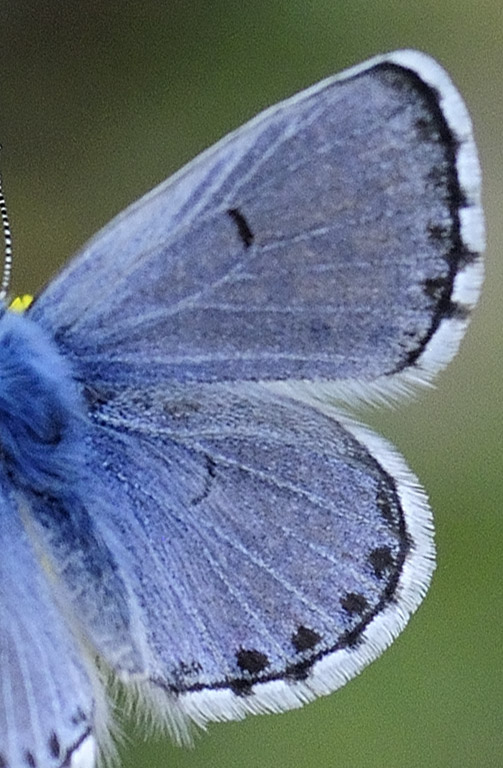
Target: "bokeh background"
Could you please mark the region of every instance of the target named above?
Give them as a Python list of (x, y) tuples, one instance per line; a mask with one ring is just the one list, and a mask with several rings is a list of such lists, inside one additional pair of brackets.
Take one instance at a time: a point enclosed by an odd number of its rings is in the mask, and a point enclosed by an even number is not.
[(215, 140), (263, 108), (328, 75), (379, 52), (407, 46), (425, 49), (444, 63), (464, 95), (473, 117), (483, 165), (488, 229), (487, 275), (482, 298), (459, 356), (437, 380), (438, 387), (395, 411), (371, 412), (365, 417), (398, 446), (429, 492), (436, 517), (438, 565), (431, 592), (405, 632), (385, 655), (342, 690), (299, 711), (210, 727), (192, 750), (180, 749), (161, 736), (149, 738), (127, 720), (123, 724), (125, 739), (120, 751), (122, 768), (270, 768), (364, 768), (441, 767), (489, 768), (503, 765), (503, 571), (502, 340), (503, 116), (503, 5), (500, 0), (426, 0), (410, 2), (371, 0), (266, 0), (255, 2), (181, 0), (130, 2), (35, 0), (1, 0), (0, 11), (0, 163), (4, 177), (15, 242), (14, 291), (36, 291), (80, 244), (117, 212)]

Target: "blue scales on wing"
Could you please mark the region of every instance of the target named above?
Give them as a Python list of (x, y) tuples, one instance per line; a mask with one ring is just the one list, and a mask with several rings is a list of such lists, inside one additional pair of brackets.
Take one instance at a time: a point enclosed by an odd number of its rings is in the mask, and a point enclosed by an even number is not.
[[(336, 410), (328, 394), (393, 395), (413, 381), (427, 381), (455, 352), (479, 289), (482, 239), (478, 167), (466, 109), (444, 72), (427, 57), (409, 51), (379, 58), (274, 107), (211, 149), (114, 220), (51, 283), (22, 318), (11, 319), (14, 344), (4, 345), (7, 313), (2, 319), (0, 397), (19, 391), (19, 361), (32, 360), (21, 394), (8, 401), (7, 429), (2, 434), (4, 496), (26, 543), (27, 573), (33, 575), (42, 626), (53, 626), (44, 641), (51, 652), (39, 672), (50, 685), (55, 654), (62, 659), (47, 717), (56, 723), (60, 755), (47, 765), (92, 768), (95, 740), (101, 741), (97, 703), (104, 708), (103, 685), (111, 674), (144, 696), (182, 736), (187, 720), (233, 719), (249, 712), (285, 710), (339, 687), (384, 650), (424, 597), (433, 569), (431, 514), (416, 479), (389, 445)], [(24, 768), (19, 751), (29, 749), (37, 765), (46, 759), (48, 741), (38, 739), (40, 716), (36, 713), (13, 746), (0, 738), (0, 768)], [(25, 657), (6, 645), (13, 687), (38, 673), (17, 672)], [(0, 721), (13, 733), (8, 695), (0, 699)], [(16, 724), (30, 697), (24, 681), (17, 702)], [(83, 713), (80, 730), (72, 731), (73, 712)], [(14, 607), (3, 598), (0, 610), (15, 614)], [(61, 686), (65, 672), (78, 691)]]
[[(278, 396), (259, 386), (177, 385), (167, 390), (154, 388), (113, 397), (94, 411), (98, 427), (92, 436), (93, 476), (104, 497), (115, 501), (107, 511), (107, 524), (118, 538), (113, 551), (126, 553), (128, 586), (140, 607), (149, 657), (148, 678), (182, 700), (184, 708), (204, 719), (213, 706), (213, 718), (231, 715), (223, 691), (237, 695), (233, 710), (282, 709), (282, 700), (292, 706), (324, 689), (340, 686), (351, 674), (347, 671), (368, 661), (380, 643), (389, 644), (396, 628), (392, 622), (368, 648), (362, 639), (371, 624), (399, 600), (404, 611), (412, 607), (411, 585), (401, 579), (406, 560), (418, 558), (417, 546), (425, 560), (416, 577), (416, 587), (431, 569), (433, 552), (428, 539), (429, 512), (421, 492), (409, 488), (406, 493), (355, 434), (330, 416), (304, 404)], [(416, 505), (417, 531), (409, 532), (403, 506)], [(311, 674), (314, 666), (328, 658), (332, 659), (321, 682)], [(277, 701), (271, 690), (286, 679), (284, 689)], [(106, 459), (107, 473), (97, 463)]]
[(455, 317), (464, 328), (467, 307), (452, 299), (455, 276), (478, 258), (462, 239), (461, 215), (477, 206), (462, 188), (455, 165), (459, 142), (441, 111), (438, 93), (427, 87), (416, 73), (386, 61), (344, 79), (331, 79), (267, 111), (202, 155), (111, 223), (53, 281), (30, 312), (55, 335), (62, 349), (80, 365), (85, 380), (120, 385), (183, 381), (287, 380), (291, 379), (376, 381), (415, 366), (421, 377), (421, 357), (441, 324)]

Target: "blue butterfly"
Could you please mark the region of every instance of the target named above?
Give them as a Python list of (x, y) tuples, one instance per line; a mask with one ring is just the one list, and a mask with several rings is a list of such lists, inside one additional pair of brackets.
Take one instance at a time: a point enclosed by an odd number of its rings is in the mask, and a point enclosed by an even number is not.
[(107, 693), (116, 680), (151, 708), (179, 740), (188, 737), (189, 725), (289, 709), (337, 689), (380, 654), (399, 633), (426, 593), (434, 566), (432, 519), (426, 496), (400, 456), (384, 440), (351, 420), (344, 407), (360, 400), (388, 400), (428, 380), (454, 356), (481, 286), (484, 235), (478, 160), (466, 107), (445, 72), (425, 54), (403, 51), (373, 59), (269, 109), (206, 152), (115, 219), (76, 256), (23, 314), (3, 309), (0, 320), (0, 491), (2, 496), (0, 582), (0, 768), (93, 768), (100, 750), (110, 749)]

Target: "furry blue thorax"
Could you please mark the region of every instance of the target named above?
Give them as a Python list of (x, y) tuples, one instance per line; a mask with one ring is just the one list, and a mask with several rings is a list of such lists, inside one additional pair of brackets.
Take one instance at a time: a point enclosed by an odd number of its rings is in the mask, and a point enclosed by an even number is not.
[(35, 491), (57, 493), (63, 483), (67, 483), (75, 472), (81, 447), (77, 436), (82, 428), (82, 409), (77, 389), (67, 362), (60, 356), (54, 343), (41, 328), (25, 316), (4, 309), (0, 317), (0, 451), (8, 472), (14, 474), (18, 483)]

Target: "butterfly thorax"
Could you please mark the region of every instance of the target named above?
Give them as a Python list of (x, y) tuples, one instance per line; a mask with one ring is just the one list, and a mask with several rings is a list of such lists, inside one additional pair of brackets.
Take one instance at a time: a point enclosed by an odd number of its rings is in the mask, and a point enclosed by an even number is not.
[(78, 466), (79, 447), (77, 437), (83, 422), (77, 387), (73, 381), (68, 364), (59, 354), (54, 344), (39, 326), (26, 317), (5, 310), (0, 318), (0, 450), (8, 474), (14, 475), (20, 485), (41, 492), (50, 491), (57, 492), (63, 482), (67, 483)]

